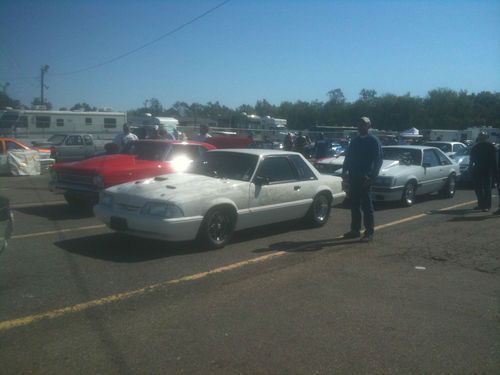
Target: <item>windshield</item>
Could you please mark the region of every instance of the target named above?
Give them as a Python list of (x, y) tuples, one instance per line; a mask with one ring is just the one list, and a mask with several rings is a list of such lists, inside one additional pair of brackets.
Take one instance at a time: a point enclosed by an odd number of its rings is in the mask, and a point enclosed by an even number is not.
[(383, 160), (393, 160), (398, 161), (402, 164), (409, 165), (421, 165), (421, 161), (422, 157), (421, 155), (421, 151), (417, 149), (401, 148), (388, 148), (382, 147), (383, 155)]
[(141, 160), (164, 161), (167, 155), (170, 150), (170, 144), (161, 142), (129, 142), (124, 149), (123, 154), (134, 155)]
[(62, 144), (66, 137), (66, 135), (54, 135), (49, 138), (48, 137), (48, 142), (49, 142), (55, 145), (59, 145)]
[(439, 143), (429, 142), (425, 144), (426, 146), (435, 147), (440, 149), (444, 152), (450, 152), (452, 151), (452, 147), (451, 144), (445, 143)]
[(188, 173), (200, 174), (214, 177), (231, 179), (245, 181), (250, 181), (257, 164), (258, 159), (257, 155), (246, 154), (234, 152), (208, 152), (203, 159), (198, 162), (192, 164)]
[(470, 148), (463, 148), (459, 150), (458, 150), (455, 155), (455, 157), (460, 156), (466, 156), (470, 154)]

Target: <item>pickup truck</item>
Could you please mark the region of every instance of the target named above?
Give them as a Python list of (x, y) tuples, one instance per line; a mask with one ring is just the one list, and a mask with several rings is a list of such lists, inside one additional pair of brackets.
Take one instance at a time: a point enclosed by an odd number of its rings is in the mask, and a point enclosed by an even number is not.
[(51, 149), (51, 157), (55, 159), (58, 162), (64, 162), (77, 161), (91, 157), (104, 151), (104, 143), (100, 143), (93, 138), (91, 134), (57, 134), (52, 136), (45, 142), (32, 142), (33, 145), (38, 147), (43, 146)]

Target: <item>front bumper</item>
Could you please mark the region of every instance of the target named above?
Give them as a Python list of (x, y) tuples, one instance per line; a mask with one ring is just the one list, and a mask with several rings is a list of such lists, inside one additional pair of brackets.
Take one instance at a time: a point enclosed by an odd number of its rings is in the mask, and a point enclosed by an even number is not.
[(165, 219), (152, 217), (135, 212), (133, 213), (107, 207), (97, 204), (94, 208), (94, 212), (95, 216), (109, 227), (119, 232), (125, 233), (139, 237), (172, 241), (183, 241), (195, 239), (203, 219), (201, 216), (176, 218), (174, 219)]
[(402, 192), (404, 188), (403, 186), (390, 187), (372, 186), (372, 200), (377, 201), (395, 201), (400, 200), (402, 196)]

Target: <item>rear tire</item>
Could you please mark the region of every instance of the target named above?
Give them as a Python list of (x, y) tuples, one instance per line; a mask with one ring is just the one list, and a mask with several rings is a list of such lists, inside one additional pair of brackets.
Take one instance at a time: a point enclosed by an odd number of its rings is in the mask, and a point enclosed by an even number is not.
[(455, 175), (451, 174), (448, 178), (443, 188), (441, 189), (440, 194), (443, 198), (451, 198), (455, 195), (456, 187), (456, 179)]
[(331, 209), (331, 198), (325, 193), (318, 193), (315, 197), (304, 219), (306, 224), (311, 227), (316, 228), (321, 227), (326, 224), (329, 218)]
[(232, 210), (226, 207), (214, 207), (208, 211), (203, 220), (198, 235), (198, 240), (202, 245), (206, 245), (211, 249), (218, 249), (224, 247), (230, 240), (234, 232), (236, 219), (235, 214)]
[(415, 182), (411, 181), (409, 181), (405, 186), (403, 190), (401, 201), (403, 205), (407, 207), (411, 206), (415, 203), (416, 191), (416, 186)]

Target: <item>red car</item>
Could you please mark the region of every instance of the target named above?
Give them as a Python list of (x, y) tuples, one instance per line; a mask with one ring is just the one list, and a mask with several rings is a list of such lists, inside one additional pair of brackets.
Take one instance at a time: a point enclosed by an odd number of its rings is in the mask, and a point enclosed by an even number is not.
[(198, 160), (206, 151), (217, 148), (215, 146), (205, 143), (190, 141), (186, 142), (174, 140), (139, 140), (128, 143), (123, 153), (99, 156), (76, 162), (58, 163), (54, 165), (51, 172), (52, 179), (49, 185), (52, 191), (63, 192), (66, 200), (71, 206), (86, 206), (97, 203), (100, 190), (111, 186), (140, 179), (149, 178), (164, 174), (184, 171), (193, 160)]

